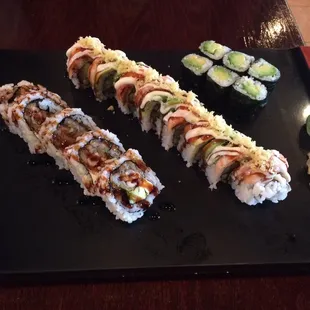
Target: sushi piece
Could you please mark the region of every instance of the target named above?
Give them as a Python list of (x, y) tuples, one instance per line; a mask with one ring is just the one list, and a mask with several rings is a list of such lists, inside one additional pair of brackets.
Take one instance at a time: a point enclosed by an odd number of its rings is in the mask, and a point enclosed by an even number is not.
[(187, 124), (192, 124), (197, 123), (200, 119), (200, 117), (196, 110), (192, 106), (188, 105), (181, 105), (174, 110), (176, 111), (171, 111), (165, 115), (163, 119), (162, 138), (162, 145), (167, 151), (174, 146), (177, 146), (184, 129)]
[(154, 171), (147, 167), (138, 151), (130, 149), (118, 159), (112, 161), (104, 166), (100, 173), (96, 186), (97, 191), (96, 194), (100, 196), (105, 202), (108, 209), (115, 215), (117, 219), (130, 223), (143, 216), (144, 213), (152, 203), (154, 199), (164, 187), (160, 182)]
[(48, 91), (42, 86), (23, 81), (24, 82), (18, 84), (13, 95), (8, 101), (6, 109), (2, 111), (2, 115), (5, 120), (8, 127), (11, 132), (20, 136), (28, 145), (31, 153), (44, 153), (45, 149), (38, 136), (40, 128), (45, 119), (67, 107), (66, 103), (56, 94)]
[(194, 75), (199, 76), (203, 75), (205, 73), (212, 67), (213, 63), (212, 61), (205, 57), (195, 54), (188, 54), (183, 58), (181, 62), (182, 62), (183, 66), (192, 72)]
[(278, 151), (272, 150), (268, 152), (268, 156), (266, 159), (258, 161), (254, 159), (248, 160), (243, 163), (231, 173), (231, 183), (237, 197), (240, 201), (250, 205), (254, 205), (262, 203), (266, 200), (276, 203), (286, 198), (291, 189), (289, 183), (291, 179), (287, 171), (288, 165), (287, 161)]
[(244, 73), (249, 69), (250, 65), (254, 62), (255, 58), (252, 56), (236, 51), (232, 51), (224, 55), (223, 60), (223, 64), (230, 69), (239, 73)]
[(231, 87), (239, 77), (238, 74), (222, 66), (215, 65), (217, 66), (210, 67), (212, 68), (207, 72), (206, 91), (208, 98), (211, 102), (215, 103), (217, 108), (220, 108), (218, 104), (225, 104), (226, 109), (226, 102), (231, 91)]
[(271, 92), (272, 91), (279, 80), (281, 76), (279, 69), (265, 60), (261, 58), (260, 58), (252, 64), (248, 71), (248, 74), (252, 77), (258, 80), (263, 84), (264, 84), (269, 92)]
[(204, 171), (210, 185), (210, 189), (216, 189), (218, 181), (226, 181), (232, 171), (238, 167), (241, 161), (247, 153), (242, 147), (236, 146), (230, 143), (226, 140), (220, 139), (215, 139), (205, 145), (202, 151), (203, 154), (200, 163), (200, 165)]
[(95, 58), (89, 68), (88, 73), (90, 84), (93, 90), (95, 96), (98, 101), (102, 101), (107, 99), (113, 97), (115, 93), (114, 83), (116, 78), (117, 73), (118, 61), (121, 59), (126, 59), (126, 55), (119, 51), (115, 51), (107, 50), (99, 56)]
[(233, 90), (231, 93), (231, 105), (236, 108), (240, 111), (244, 110), (245, 111), (252, 111), (267, 104), (267, 97), (268, 93), (266, 88), (261, 82), (257, 81), (250, 77), (244, 76), (235, 82), (233, 86)]
[(103, 45), (98, 38), (86, 37), (84, 38), (80, 38), (72, 47), (68, 49), (66, 53), (67, 59), (67, 69), (69, 78), (71, 79), (76, 88), (86, 88), (90, 86), (90, 83), (88, 75), (89, 68), (93, 61), (96, 57), (102, 55), (103, 50), (105, 49)]
[(90, 117), (84, 114), (81, 109), (66, 108), (60, 112), (46, 119), (42, 125), (38, 134), (43, 145), (46, 149), (47, 154), (55, 159), (56, 164), (58, 165), (60, 169), (68, 169), (67, 162), (63, 154), (65, 148), (71, 145), (76, 143), (77, 138), (82, 135), (89, 131), (98, 130), (99, 129)]
[(81, 186), (84, 190), (84, 195), (93, 195), (95, 190), (94, 186), (100, 174), (101, 169), (110, 161), (118, 158), (126, 151), (116, 135), (106, 130), (102, 130), (90, 131), (77, 138), (77, 142), (65, 149), (64, 154), (69, 168), (75, 179)]
[(199, 47), (200, 51), (211, 59), (215, 61), (218, 61), (222, 59), (225, 54), (231, 51), (231, 49), (225, 46), (215, 42), (214, 40), (209, 40), (202, 42)]
[(159, 75), (157, 71), (150, 68), (142, 63), (136, 63), (132, 61), (125, 61), (120, 65), (118, 67), (118, 77), (114, 85), (115, 90), (116, 94), (115, 97), (121, 110), (125, 114), (134, 114), (134, 116), (138, 117), (137, 111), (137, 107), (135, 103), (135, 95), (138, 89), (146, 83), (159, 79)]

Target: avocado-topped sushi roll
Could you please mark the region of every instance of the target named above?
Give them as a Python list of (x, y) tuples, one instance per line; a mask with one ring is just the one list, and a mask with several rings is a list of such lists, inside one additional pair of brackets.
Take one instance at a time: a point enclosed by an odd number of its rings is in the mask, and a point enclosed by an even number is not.
[(231, 49), (226, 46), (220, 44), (212, 40), (209, 40), (202, 42), (199, 47), (200, 51), (211, 59), (215, 61), (217, 61), (223, 58), (223, 56), (231, 50)]
[(182, 60), (182, 62), (184, 66), (185, 67), (195, 74), (195, 75), (200, 76), (207, 72), (212, 66), (213, 64), (213, 62), (207, 58), (196, 54), (188, 54), (190, 55), (186, 55)]
[(251, 65), (248, 71), (248, 74), (258, 80), (262, 82), (266, 87), (268, 91), (272, 91), (280, 78), (281, 75), (279, 69), (277, 68), (273, 65), (261, 58), (260, 58)]
[(244, 76), (235, 82), (233, 86), (233, 90), (231, 94), (231, 102), (234, 107), (244, 109), (253, 109), (264, 106), (267, 102), (267, 90), (265, 86), (260, 82), (250, 77)]
[(232, 51), (228, 53), (223, 57), (223, 64), (230, 69), (235, 71), (239, 73), (243, 73), (247, 71), (252, 63), (254, 62), (255, 58), (252, 56), (236, 51)]

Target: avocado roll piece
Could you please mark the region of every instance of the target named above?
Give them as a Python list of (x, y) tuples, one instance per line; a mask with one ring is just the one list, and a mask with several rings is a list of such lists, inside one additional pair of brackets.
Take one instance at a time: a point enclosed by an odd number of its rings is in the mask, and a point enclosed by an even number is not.
[(236, 51), (232, 51), (228, 53), (223, 57), (223, 63), (226, 67), (239, 73), (244, 73), (249, 69), (250, 65), (254, 62), (255, 58), (252, 56)]
[(250, 77), (243, 76), (234, 83), (233, 88), (231, 95), (231, 105), (241, 111), (254, 111), (259, 107), (263, 107), (267, 102), (267, 90), (265, 86), (260, 82)]
[(258, 80), (263, 84), (264, 84), (269, 92), (271, 92), (274, 88), (276, 84), (279, 80), (281, 76), (279, 69), (265, 60), (261, 58), (260, 58), (251, 65), (248, 71), (248, 74), (252, 77)]
[(208, 40), (203, 42), (202, 42), (199, 47), (200, 51), (205, 55), (214, 61), (218, 61), (222, 59), (224, 55), (230, 51), (232, 50), (229, 47), (222, 45), (218, 43), (213, 40)]
[(208, 96), (211, 103), (215, 104), (215, 108), (220, 108), (220, 104), (226, 102), (226, 98), (229, 94), (231, 90), (231, 87), (236, 80), (240, 76), (234, 72), (222, 66), (215, 65), (207, 72), (206, 92)]
[(182, 62), (183, 66), (189, 70), (197, 76), (200, 76), (207, 72), (212, 66), (213, 64), (213, 62), (207, 58), (196, 54), (188, 54), (190, 55), (186, 55), (182, 60)]

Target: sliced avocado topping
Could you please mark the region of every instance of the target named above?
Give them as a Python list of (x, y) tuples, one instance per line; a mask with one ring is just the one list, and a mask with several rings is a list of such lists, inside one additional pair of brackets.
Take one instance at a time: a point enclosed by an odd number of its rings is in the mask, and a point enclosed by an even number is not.
[(231, 75), (230, 71), (223, 67), (219, 66), (218, 65), (215, 69), (214, 67), (213, 76), (214, 76), (218, 78), (220, 80), (229, 80), (231, 77)]
[(306, 130), (308, 135), (310, 136), (310, 114), (307, 118), (306, 123)]
[(203, 156), (205, 160), (210, 156), (215, 149), (216, 148), (219, 146), (225, 145), (227, 142), (226, 140), (216, 139), (214, 139), (204, 147), (202, 152), (205, 154)]
[(206, 52), (214, 55), (216, 52), (222, 49), (222, 46), (214, 41), (205, 41), (202, 45), (202, 49), (206, 51)]
[(259, 76), (261, 77), (272, 76), (276, 75), (277, 71), (277, 70), (273, 65), (266, 63), (265, 63), (260, 66), (255, 67), (255, 70), (258, 75)]
[(160, 110), (161, 113), (164, 114), (168, 113), (172, 108), (182, 103), (183, 102), (180, 98), (174, 97), (169, 97), (166, 102), (162, 102)]
[(191, 54), (186, 56), (182, 59), (183, 64), (187, 67), (193, 67), (199, 69), (201, 69), (206, 63), (207, 59), (201, 56), (195, 54)]
[(133, 204), (145, 199), (149, 194), (149, 193), (148, 189), (140, 186), (137, 186), (134, 190), (126, 192), (129, 199), (130, 204)]
[(259, 95), (260, 91), (260, 88), (252, 82), (251, 81), (247, 81), (242, 84), (242, 88), (251, 96), (255, 98)]
[(246, 62), (246, 58), (244, 54), (237, 52), (231, 52), (228, 56), (229, 61), (233, 66), (238, 68), (239, 67), (243, 67), (245, 62)]

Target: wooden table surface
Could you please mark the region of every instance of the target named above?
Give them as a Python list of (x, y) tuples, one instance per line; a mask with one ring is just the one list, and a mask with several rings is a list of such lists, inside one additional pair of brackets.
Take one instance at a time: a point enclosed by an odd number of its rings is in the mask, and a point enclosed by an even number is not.
[[(143, 50), (196, 48), (200, 41), (210, 38), (224, 42), (233, 48), (250, 47), (288, 48), (302, 45), (302, 39), (284, 0), (241, 0), (237, 1), (219, 0), (169, 0), (96, 1), (62, 0), (45, 1), (39, 0), (2, 0), (0, 6), (0, 49), (66, 49), (80, 36), (88, 35), (97, 36), (110, 48)], [(3, 286), (0, 290), (0, 309), (137, 309), (282, 309), (310, 309), (310, 277), (297, 277), (204, 279), (196, 280), (116, 283), (73, 285), (17, 286), (11, 287)]]

